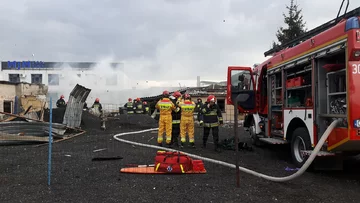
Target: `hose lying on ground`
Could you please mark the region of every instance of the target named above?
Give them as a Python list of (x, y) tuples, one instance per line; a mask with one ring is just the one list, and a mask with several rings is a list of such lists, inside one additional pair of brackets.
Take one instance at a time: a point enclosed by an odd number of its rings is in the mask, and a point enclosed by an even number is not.
[[(244, 172), (270, 181), (279, 182), (285, 182), (296, 178), (303, 174), (311, 164), (316, 157), (321, 148), (333, 129), (335, 128), (339, 121), (335, 119), (330, 125), (324, 133), (315, 148), (312, 152), (310, 156), (301, 168), (295, 173), (291, 175), (284, 177), (276, 177), (270, 176), (239, 166), (239, 170)], [(157, 149), (169, 151), (179, 151), (174, 149), (156, 146), (154, 145), (140, 143), (118, 138), (125, 135), (133, 134), (137, 134), (152, 131), (158, 130), (158, 128), (153, 128), (151, 129), (143, 130), (139, 131), (127, 132), (117, 134), (112, 137), (121, 142), (122, 142), (134, 145)], [(221, 161), (213, 159), (192, 154), (186, 152), (180, 151), (181, 152), (195, 159), (198, 159), (212, 163), (236, 169), (236, 165)]]

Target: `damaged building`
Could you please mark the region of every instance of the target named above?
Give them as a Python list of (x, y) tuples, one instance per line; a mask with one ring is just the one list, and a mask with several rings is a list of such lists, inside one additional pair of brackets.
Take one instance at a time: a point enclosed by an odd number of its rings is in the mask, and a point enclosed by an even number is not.
[[(91, 90), (77, 84), (69, 96), (69, 103), (67, 107), (63, 109), (58, 109), (52, 112), (53, 122), (52, 124), (49, 123), (49, 111), (46, 98), (48, 90), (46, 85), (41, 84), (17, 83), (2, 81), (0, 81), (1, 89), (0, 97), (1, 99), (0, 114), (1, 118), (0, 123), (0, 145), (5, 144), (13, 144), (49, 142), (49, 137), (50, 131), (54, 140), (57, 141), (65, 140), (84, 133), (86, 132), (80, 129), (82, 110), (85, 101), (90, 91)], [(61, 122), (54, 122), (55, 121), (60, 118)]]
[[(201, 98), (203, 102), (204, 103), (209, 95), (213, 95), (217, 98), (217, 103), (221, 111), (225, 122), (229, 122), (234, 121), (234, 106), (232, 105), (228, 105), (226, 101), (226, 97), (227, 93), (226, 90), (226, 86), (221, 84), (221, 83), (217, 84), (216, 83), (203, 87), (196, 87), (188, 88), (185, 92), (191, 95), (193, 101), (196, 102), (197, 98)], [(239, 115), (239, 119), (241, 120), (243, 119), (243, 115)]]
[[(17, 83), (13, 82), (4, 81), (0, 81), (0, 90), (1, 88), (0, 97), (0, 112), (3, 112), (13, 114), (18, 114), (27, 111), (31, 116), (31, 112), (38, 112), (47, 107), (46, 102), (46, 98), (48, 91), (48, 86), (41, 84), (33, 84), (22, 82)], [(0, 114), (0, 118), (4, 118), (4, 114)], [(35, 116), (34, 119), (40, 119)]]

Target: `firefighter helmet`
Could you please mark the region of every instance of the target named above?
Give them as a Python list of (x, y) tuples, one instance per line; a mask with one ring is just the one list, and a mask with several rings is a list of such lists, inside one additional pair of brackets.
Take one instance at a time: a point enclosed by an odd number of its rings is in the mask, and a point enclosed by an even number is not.
[(207, 102), (215, 102), (216, 101), (216, 97), (213, 95), (209, 95), (207, 98)]
[(128, 101), (131, 102), (132, 100), (132, 98), (128, 98)]
[(173, 97), (177, 98), (181, 97), (181, 93), (177, 91), (173, 93), (172, 96), (175, 96)]
[(99, 98), (97, 98), (96, 97), (95, 102), (99, 102)]
[(63, 99), (64, 97), (64, 95), (62, 95), (61, 94), (60, 99)]
[(147, 105), (147, 102), (145, 101), (142, 103), (145, 105)]
[(136, 101), (140, 101), (140, 98), (136, 98)]
[(163, 90), (163, 96), (169, 96), (170, 92), (169, 94), (169, 91), (165, 90), (164, 92)]
[(192, 97), (190, 95), (186, 93), (185, 95), (184, 93), (184, 99), (190, 99)]

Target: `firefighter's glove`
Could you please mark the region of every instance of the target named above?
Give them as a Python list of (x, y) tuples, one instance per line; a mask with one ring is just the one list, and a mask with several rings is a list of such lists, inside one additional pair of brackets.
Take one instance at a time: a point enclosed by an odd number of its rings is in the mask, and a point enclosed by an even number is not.
[(219, 121), (220, 125), (223, 125), (223, 120), (221, 120)]
[(203, 121), (200, 121), (199, 123), (200, 127), (203, 127), (204, 125)]

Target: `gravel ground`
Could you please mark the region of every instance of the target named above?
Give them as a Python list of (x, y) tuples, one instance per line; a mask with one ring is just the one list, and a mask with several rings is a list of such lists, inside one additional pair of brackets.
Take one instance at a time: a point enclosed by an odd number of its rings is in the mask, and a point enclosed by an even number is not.
[[(358, 160), (352, 159), (346, 162), (345, 172), (320, 172), (312, 173), (308, 172), (299, 178), (286, 183), (276, 183), (264, 180), (241, 172), (240, 188), (236, 188), (235, 170), (205, 162), (208, 173), (199, 175), (144, 175), (122, 174), (118, 171), (127, 164), (152, 164), (157, 150), (120, 143), (112, 138), (115, 133), (131, 131), (144, 128), (137, 125), (137, 119), (132, 117), (127, 120), (123, 119), (109, 121), (105, 132), (98, 129), (98, 119), (89, 117), (83, 121), (83, 127), (88, 133), (53, 145), (52, 177), (51, 187), (47, 187), (47, 162), (48, 156), (47, 147), (19, 146), (5, 146), (0, 148), (0, 154), (4, 156), (0, 160), (0, 202), (160, 202), (184, 202), (188, 201), (197, 202), (297, 202), (359, 202), (359, 186), (360, 178), (359, 173), (360, 165)], [(287, 176), (295, 171), (285, 171), (286, 167), (294, 168), (285, 148), (277, 149), (270, 147), (255, 148), (252, 152), (240, 151), (240, 165), (253, 170), (274, 176)], [(229, 162), (234, 163), (234, 151), (214, 152), (211, 143), (207, 149), (200, 149), (202, 129), (196, 128), (196, 149), (185, 148), (184, 150), (196, 154)], [(156, 145), (156, 132), (122, 136), (127, 139)], [(123, 160), (101, 161), (92, 161), (91, 159), (98, 156), (122, 156)], [(224, 128), (220, 130), (221, 138), (231, 137), (232, 130)], [(240, 135), (242, 141), (248, 141), (247, 134), (241, 130)], [(152, 127), (151, 121), (144, 117), (139, 118)], [(106, 150), (98, 152), (92, 150), (106, 148)], [(209, 142), (213, 142), (210, 135)]]

